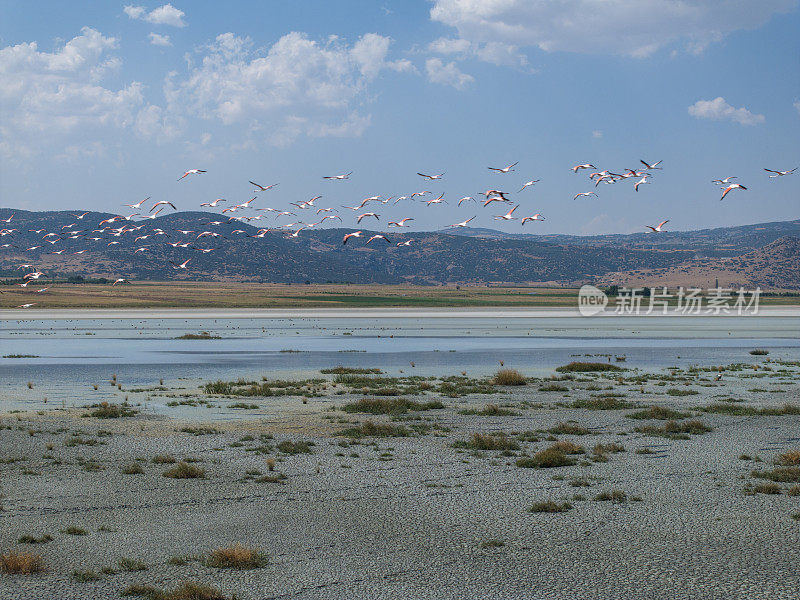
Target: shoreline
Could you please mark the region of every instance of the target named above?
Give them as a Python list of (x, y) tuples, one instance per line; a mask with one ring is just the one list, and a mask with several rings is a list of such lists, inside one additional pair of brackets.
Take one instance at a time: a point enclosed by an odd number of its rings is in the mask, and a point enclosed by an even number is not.
[(666, 314), (661, 313), (629, 315), (620, 315), (608, 310), (596, 315), (584, 316), (575, 307), (444, 307), (428, 308), (406, 307), (382, 308), (301, 308), (294, 309), (280, 308), (156, 308), (22, 309), (0, 309), (0, 321), (60, 320), (65, 319), (242, 319), (345, 318), (431, 318), (452, 319), (489, 318), (582, 318), (588, 320), (601, 318), (672, 318), (679, 317), (750, 318), (779, 317), (800, 317), (800, 306), (761, 306), (756, 314), (689, 314), (676, 310), (668, 310)]

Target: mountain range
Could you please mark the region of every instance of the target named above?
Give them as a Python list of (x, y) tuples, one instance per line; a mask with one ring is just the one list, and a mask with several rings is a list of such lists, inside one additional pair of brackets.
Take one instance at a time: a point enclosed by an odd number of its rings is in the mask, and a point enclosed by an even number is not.
[[(145, 225), (139, 232), (112, 237), (107, 232), (71, 239), (65, 234), (53, 245), (41, 240), (46, 232), (92, 231), (99, 222), (115, 215), (91, 211), (78, 221), (74, 216), (85, 211), (29, 211), (0, 208), (0, 219), (14, 218), (2, 227), (17, 230), (0, 238), (0, 277), (19, 278), (19, 264), (32, 264), (52, 278), (85, 277), (122, 277), (138, 280), (173, 280), (340, 283), (481, 284), (497, 283), (572, 286), (586, 283), (628, 285), (711, 285), (718, 279), (721, 285), (759, 285), (764, 289), (797, 290), (800, 286), (800, 220), (692, 231), (591, 236), (512, 234), (494, 230), (465, 228), (428, 232), (391, 229), (386, 234), (392, 243), (377, 239), (367, 246), (365, 238), (353, 239), (343, 246), (342, 237), (354, 229), (305, 229), (295, 239), (275, 230), (260, 238), (251, 237), (259, 228), (237, 221), (215, 225), (208, 224), (217, 214), (202, 212), (176, 212), (145, 221), (118, 221), (111, 227)], [(188, 248), (172, 248), (166, 242), (187, 241), (196, 236), (177, 234), (177, 230), (214, 231), (224, 237), (200, 237)], [(173, 268), (171, 262), (180, 263), (190, 257), (186, 270)], [(395, 243), (413, 239), (409, 247), (397, 247)], [(155, 229), (166, 231), (166, 235), (152, 235)], [(366, 239), (376, 232), (364, 231)], [(213, 249), (205, 254), (196, 248)], [(148, 237), (134, 242), (140, 234)], [(148, 249), (134, 253), (140, 246)]]

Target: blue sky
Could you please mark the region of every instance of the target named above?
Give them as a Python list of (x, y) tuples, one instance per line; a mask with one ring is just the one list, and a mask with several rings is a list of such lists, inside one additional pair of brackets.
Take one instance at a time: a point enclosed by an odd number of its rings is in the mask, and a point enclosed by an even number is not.
[[(668, 218), (676, 230), (798, 219), (797, 174), (770, 180), (762, 168), (790, 169), (800, 165), (800, 17), (797, 0), (686, 0), (677, 3), (652, 0), (461, 0), (361, 2), (185, 2), (2, 2), (0, 8), (0, 205), (31, 209), (93, 209), (114, 212), (146, 196), (171, 201), (185, 211), (222, 196), (234, 204), (251, 198), (249, 180), (280, 186), (259, 196), (254, 206), (280, 208), (322, 194), (317, 206), (338, 208), (346, 226), (354, 225), (353, 212), (340, 208), (372, 195), (399, 196), (426, 189), (445, 194), (449, 204), (427, 207), (417, 200), (366, 208), (382, 215), (379, 224), (412, 215), (416, 229), (433, 229), (478, 215), (472, 225), (542, 233), (630, 233)], [(647, 185), (634, 192), (631, 180), (595, 188), (584, 171), (574, 175), (569, 167), (583, 162), (616, 172), (639, 166), (638, 159), (665, 161)], [(489, 188), (508, 190), (520, 216), (542, 213), (547, 221), (525, 224), (492, 220), (510, 207), (455, 202)], [(746, 187), (719, 201), (719, 189), (709, 180), (733, 175)], [(486, 168), (519, 161), (515, 172), (495, 175)], [(353, 170), (350, 181), (328, 182), (321, 177)], [(424, 182), (417, 172), (446, 173), (442, 182)], [(207, 173), (175, 182), (189, 168), (207, 169)], [(575, 193), (596, 190), (599, 198), (572, 200)], [(533, 178), (542, 181), (518, 194), (521, 184)]]

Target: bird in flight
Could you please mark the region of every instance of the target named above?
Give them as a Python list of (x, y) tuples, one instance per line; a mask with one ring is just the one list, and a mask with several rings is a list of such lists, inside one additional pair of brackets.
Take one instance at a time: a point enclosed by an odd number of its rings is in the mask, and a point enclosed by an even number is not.
[(267, 186), (263, 186), (255, 182), (251, 181), (248, 182), (250, 183), (258, 188), (257, 190), (253, 190), (255, 191), (253, 192), (266, 191), (278, 185), (278, 183)]
[(660, 165), (663, 161), (660, 160), (652, 164), (649, 164), (643, 160), (639, 161), (644, 165), (646, 170), (658, 169), (662, 169), (657, 165)]
[(650, 232), (661, 232), (665, 231), (662, 228), (665, 224), (669, 222), (669, 220), (664, 220), (656, 226), (655, 227), (647, 225), (646, 227), (652, 231)]
[(638, 181), (634, 184), (635, 191), (639, 192), (638, 191), (639, 186), (643, 184), (649, 184), (649, 181), (647, 181), (647, 175), (645, 175)]
[(360, 223), (363, 218), (368, 217), (375, 217), (377, 221), (378, 219), (379, 221), (379, 215), (375, 213), (371, 212), (367, 212), (362, 214), (357, 217), (357, 223)]
[(516, 162), (503, 168), (487, 167), (490, 170), (501, 173), (507, 173), (513, 170), (513, 167), (517, 165), (518, 161)]
[(731, 180), (737, 178), (736, 176), (730, 176), (723, 179), (718, 179), (712, 180), (712, 184), (713, 183), (720, 185), (725, 185), (729, 184)]
[(744, 186), (740, 184), (736, 183), (729, 185), (725, 188), (721, 198), (720, 199), (720, 200), (724, 199), (727, 194), (731, 191), (735, 189), (741, 189), (746, 190), (748, 189)]
[(150, 212), (154, 210), (159, 206), (170, 205), (173, 209), (177, 210), (177, 209), (174, 204), (168, 201), (160, 201), (156, 203), (151, 207)]
[(474, 216), (464, 221), (450, 225), (448, 226), (453, 228), (460, 227), (467, 227), (468, 223), (472, 221), (472, 220), (476, 218), (476, 216)]
[(583, 169), (594, 169), (598, 168), (591, 164), (587, 163), (588, 164), (580, 164), (573, 167), (572, 168), (573, 172), (576, 173), (580, 170)]
[(182, 177), (177, 180), (179, 181), (185, 178), (190, 175), (201, 174), (201, 173), (205, 173), (208, 171), (197, 169), (190, 169), (184, 173)]
[(345, 174), (338, 175), (332, 176), (323, 176), (323, 179), (334, 180), (344, 180), (349, 179), (349, 176), (353, 173), (352, 171)]
[(118, 284), (126, 284), (124, 283), (130, 284), (130, 283), (127, 279), (123, 278), (118, 278), (112, 283), (112, 287), (117, 285)]
[(546, 219), (540, 214), (538, 213), (535, 215), (523, 218), (521, 224), (523, 225), (528, 221), (542, 221)]
[(150, 197), (148, 197), (135, 204), (123, 204), (123, 206), (125, 206), (138, 210), (144, 203), (150, 199)]
[(573, 200), (577, 199), (579, 197), (587, 197), (593, 195), (596, 197), (600, 197), (594, 192), (582, 192), (584, 193), (579, 193), (574, 196)]
[(443, 171), (441, 174), (435, 175), (429, 175), (418, 172), (417, 171), (417, 175), (418, 175), (429, 180), (437, 180), (442, 179), (442, 178), (445, 173)]
[(511, 209), (504, 215), (500, 215), (494, 216), (495, 220), (513, 220), (517, 218), (512, 216), (514, 212), (518, 207), (520, 205), (516, 205)]
[(764, 170), (774, 174), (769, 176), (771, 178), (775, 178), (792, 174), (797, 168), (797, 167), (793, 168), (793, 169), (785, 171), (780, 171), (768, 169), (765, 168)]
[(408, 221), (413, 220), (415, 219), (413, 218), (407, 217), (397, 221), (390, 221), (387, 223), (387, 227), (407, 227), (409, 226), (404, 224)]
[(398, 247), (405, 246), (410, 246), (413, 241), (413, 239), (410, 239), (403, 242), (399, 242), (395, 245)]
[(201, 203), (200, 206), (216, 207), (220, 202), (224, 202), (227, 200), (220, 198), (218, 199), (217, 199), (212, 202)]
[(520, 192), (527, 188), (527, 187), (531, 186), (540, 181), (541, 180), (532, 180), (527, 182), (526, 182), (519, 191)]
[(376, 234), (369, 238), (366, 243), (367, 244), (376, 239), (381, 239), (388, 243), (389, 244), (391, 244), (390, 240), (383, 235), (379, 234)]
[(173, 262), (175, 261), (170, 261), (174, 266), (175, 269), (186, 269), (187, 267), (186, 268), (187, 263), (192, 259), (190, 258), (180, 264)]
[(362, 236), (363, 231), (358, 230), (360, 231), (353, 232), (345, 235), (343, 239), (343, 245), (347, 243), (350, 238), (358, 238)]

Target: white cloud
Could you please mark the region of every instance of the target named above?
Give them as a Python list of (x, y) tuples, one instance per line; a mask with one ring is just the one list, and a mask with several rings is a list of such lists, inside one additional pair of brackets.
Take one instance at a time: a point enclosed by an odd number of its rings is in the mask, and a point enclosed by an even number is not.
[(299, 136), (359, 136), (368, 125), (371, 117), (361, 115), (359, 109), (368, 99), (369, 84), (384, 70), (409, 71), (414, 69), (409, 61), (387, 61), (391, 39), (375, 34), (366, 34), (350, 46), (331, 36), (326, 44), (320, 44), (301, 33), (293, 32), (283, 36), (265, 52), (253, 52), (251, 39), (229, 33), (221, 34), (207, 47), (199, 65), (190, 67), (187, 76), (182, 79), (175, 75), (169, 78), (165, 87), (169, 112), (182, 112), (206, 120), (215, 120), (227, 125), (244, 124), (250, 132), (279, 145), (287, 144)]
[(743, 107), (737, 109), (730, 105), (722, 97), (718, 97), (713, 100), (700, 100), (688, 107), (689, 114), (700, 119), (723, 120), (730, 120), (743, 125), (756, 125), (764, 122), (766, 118), (762, 115), (753, 113)]
[(448, 85), (460, 90), (464, 89), (475, 81), (473, 77), (460, 71), (454, 62), (444, 63), (440, 58), (430, 58), (425, 62), (426, 73), (429, 81), (439, 84)]
[(772, 0), (767, 3), (757, 0), (684, 0), (667, 2), (662, 0), (436, 0), (430, 12), (431, 19), (456, 28), (461, 38), (472, 43), (498, 42), (517, 47), (537, 47), (545, 51), (562, 51), (626, 55), (636, 57), (645, 57), (665, 46), (681, 41), (689, 52), (697, 53), (734, 31), (760, 27), (775, 14), (788, 11), (797, 6), (799, 0)]
[(601, 139), (603, 136), (603, 131), (599, 130), (596, 130), (592, 131), (592, 137), (596, 139)]
[(428, 44), (427, 49), (430, 53), (456, 57), (460, 59), (474, 57), (486, 62), (501, 66), (524, 67), (528, 65), (528, 58), (514, 46), (500, 42), (472, 43), (466, 39), (448, 38), (438, 38)]
[(35, 42), (0, 48), (0, 113), (4, 115), (4, 124), (0, 130), (1, 146), (6, 152), (22, 151), (31, 155), (37, 147), (47, 144), (57, 144), (60, 137), (78, 131), (87, 134), (100, 128), (126, 129), (134, 123), (137, 112), (144, 104), (141, 83), (133, 82), (116, 90), (102, 86), (102, 78), (120, 68), (121, 62), (118, 58), (105, 56), (107, 52), (117, 47), (116, 38), (104, 36), (94, 29), (84, 27), (80, 34), (52, 53), (40, 52)]
[(161, 46), (172, 46), (169, 35), (163, 35), (152, 32), (148, 36), (152, 45)]
[(143, 20), (149, 23), (159, 25), (167, 25), (177, 27), (185, 27), (186, 23), (183, 20), (185, 13), (169, 4), (165, 4), (149, 12), (144, 7), (140, 6), (128, 5), (123, 8), (124, 13), (131, 19), (139, 20)]

